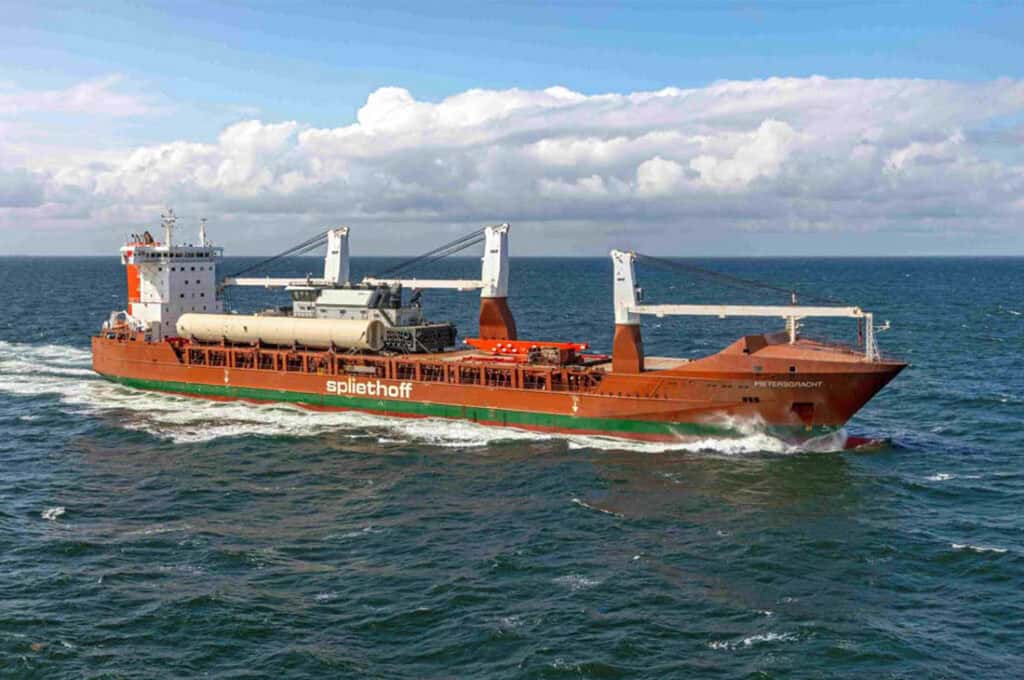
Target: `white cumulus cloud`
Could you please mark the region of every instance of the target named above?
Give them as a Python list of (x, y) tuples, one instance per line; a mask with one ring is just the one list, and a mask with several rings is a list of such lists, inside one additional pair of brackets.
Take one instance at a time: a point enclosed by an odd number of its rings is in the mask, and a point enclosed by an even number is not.
[[(316, 225), (358, 220), (391, 224), (443, 224), (503, 221), (583, 226), (608, 232), (645, 228), (730, 231), (849, 231), (899, 229), (1014, 232), (1020, 230), (1024, 189), (1024, 151), (1019, 144), (1020, 130), (1007, 123), (1024, 111), (1024, 82), (1008, 79), (979, 83), (897, 79), (833, 79), (813, 77), (715, 83), (701, 88), (587, 95), (556, 86), (542, 90), (469, 90), (436, 102), (421, 101), (403, 87), (383, 87), (370, 94), (353, 122), (323, 129), (297, 122), (243, 121), (226, 128), (214, 141), (180, 140), (137, 148), (99, 162), (24, 171), (0, 165), (0, 228), (11, 224), (50, 226), (63, 214), (74, 215), (78, 227), (149, 217), (161, 205), (218, 219), (265, 225), (259, 236), (277, 239), (264, 250), (289, 243), (296, 218)], [(145, 106), (115, 99), (114, 81), (77, 85), (66, 106), (84, 111)], [(0, 94), (0, 112), (56, 105), (56, 93)]]

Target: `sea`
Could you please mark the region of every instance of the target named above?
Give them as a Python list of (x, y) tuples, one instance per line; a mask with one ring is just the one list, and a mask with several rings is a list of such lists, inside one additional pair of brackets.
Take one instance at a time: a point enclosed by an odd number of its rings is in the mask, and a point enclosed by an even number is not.
[[(892, 327), (877, 336), (882, 351), (911, 365), (852, 420), (841, 437), (801, 447), (772, 438), (752, 425), (739, 438), (658, 444), (532, 433), (443, 420), (396, 420), (356, 413), (315, 413), (288, 406), (212, 402), (133, 390), (104, 381), (90, 369), (90, 337), (113, 310), (125, 307), (125, 273), (115, 257), (0, 259), (0, 677), (22, 678), (1017, 678), (1024, 669), (1024, 258), (765, 258), (687, 259), (683, 263), (860, 305)], [(595, 352), (609, 352), (613, 329), (610, 261), (606, 258), (512, 258), (511, 301), (522, 337), (590, 342)], [(642, 326), (648, 354), (695, 357), (712, 353), (744, 334), (778, 329), (781, 320), (651, 317)], [(789, 303), (781, 294), (687, 272), (638, 267), (645, 302)], [(475, 335), (478, 300), (472, 293), (426, 291), (422, 300), (432, 319), (453, 319), (463, 338)], [(279, 291), (227, 289), (225, 305), (244, 312), (287, 303)], [(807, 319), (803, 334), (857, 343), (855, 321)], [(480, 260), (468, 257), (430, 264), (422, 276), (474, 277)], [(323, 260), (285, 260), (266, 274), (317, 274)], [(355, 276), (382, 271), (398, 260), (355, 258)], [(229, 274), (257, 260), (228, 257), (220, 271)], [(869, 447), (846, 449), (848, 435), (874, 440)]]

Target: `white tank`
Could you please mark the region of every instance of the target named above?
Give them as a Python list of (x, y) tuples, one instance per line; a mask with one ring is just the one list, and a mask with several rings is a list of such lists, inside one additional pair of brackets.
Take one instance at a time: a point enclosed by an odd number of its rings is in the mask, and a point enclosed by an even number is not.
[(216, 314), (185, 313), (177, 320), (176, 328), (179, 336), (207, 342), (219, 342), (223, 339), (236, 343), (249, 343), (259, 341), (265, 344), (287, 346), (297, 343), (307, 347), (325, 349), (333, 345), (338, 348), (380, 350), (384, 345), (385, 328), (381, 320), (352, 320)]

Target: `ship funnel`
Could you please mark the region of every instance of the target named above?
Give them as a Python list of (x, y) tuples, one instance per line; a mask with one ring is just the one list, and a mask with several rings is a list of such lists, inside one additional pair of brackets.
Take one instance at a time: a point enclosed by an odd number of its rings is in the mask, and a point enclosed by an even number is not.
[(507, 301), (509, 268), (508, 261), (508, 237), (510, 228), (510, 224), (491, 225), (484, 229), (485, 239), (481, 278), (481, 301), (479, 321), (479, 338), (487, 339), (515, 340), (517, 336), (516, 325)]
[(327, 250), (325, 258), (324, 279), (334, 285), (348, 283), (350, 278), (349, 253), (349, 227), (341, 227), (327, 231)]

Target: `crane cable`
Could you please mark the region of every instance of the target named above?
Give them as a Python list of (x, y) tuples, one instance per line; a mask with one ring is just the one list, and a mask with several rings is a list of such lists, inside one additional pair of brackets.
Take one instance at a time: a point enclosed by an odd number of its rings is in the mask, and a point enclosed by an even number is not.
[(326, 233), (322, 232), (294, 246), (293, 246), (282, 252), (258, 262), (230, 275), (229, 278), (235, 278), (259, 268), (266, 266), (272, 263), (290, 256), (298, 256), (320, 247), (326, 243), (327, 237)]
[[(377, 278), (382, 278), (393, 275), (406, 270), (418, 264), (430, 264), (480, 243), (485, 239), (482, 230), (475, 230), (469, 233), (422, 254), (404, 261), (380, 274)], [(267, 266), (287, 257), (297, 257), (323, 246), (327, 240), (327, 233), (319, 233), (302, 242), (270, 257), (266, 258), (244, 268), (228, 276), (228, 278), (236, 278), (253, 271)]]
[(797, 304), (798, 299), (804, 299), (814, 302), (829, 304), (844, 305), (843, 301), (825, 296), (802, 293), (793, 288), (787, 288), (764, 282), (740, 277), (702, 268), (698, 266), (637, 253), (635, 258), (672, 273), (684, 272), (694, 274), (717, 281), (722, 284), (742, 288), (758, 288), (788, 295), (792, 304)]
[(481, 229), (469, 233), (422, 254), (404, 261), (380, 273), (374, 278), (388, 278), (405, 271), (419, 264), (429, 264), (471, 247), (483, 241), (485, 237)]

